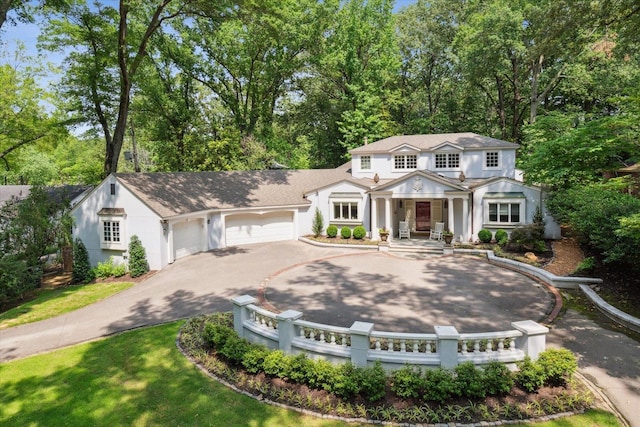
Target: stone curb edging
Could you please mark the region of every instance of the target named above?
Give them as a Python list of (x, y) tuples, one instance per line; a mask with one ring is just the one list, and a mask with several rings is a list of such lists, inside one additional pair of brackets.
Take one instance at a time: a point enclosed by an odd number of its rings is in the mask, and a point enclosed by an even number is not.
[(298, 237), (298, 240), (305, 243), (320, 247), (332, 247), (352, 249), (367, 250), (372, 250), (377, 251), (379, 250), (378, 245), (360, 244), (350, 244), (330, 243), (320, 242), (304, 237)]
[[(263, 403), (304, 414), (323, 419), (329, 419), (341, 421), (348, 423), (353, 423), (357, 422), (375, 425), (381, 425), (411, 427), (478, 427), (495, 426), (539, 422), (544, 422), (580, 414), (585, 411), (571, 411), (553, 414), (535, 418), (516, 420), (482, 421), (475, 423), (438, 423), (440, 424), (426, 423), (415, 424), (407, 423), (401, 423), (369, 419), (365, 418), (350, 418), (315, 412), (310, 410), (288, 405), (263, 398), (262, 395), (257, 396), (246, 391), (240, 389), (233, 384), (215, 375), (191, 357), (186, 352), (180, 343), (180, 338), (182, 331), (181, 329), (175, 341), (175, 345), (182, 355), (206, 375), (222, 384), (231, 390)], [(581, 376), (581, 382), (587, 380)], [(591, 383), (588, 388), (594, 387)]]
[(579, 288), (592, 303), (606, 316), (610, 319), (635, 332), (640, 333), (640, 319), (630, 315), (615, 307), (608, 303), (602, 298), (592, 289), (588, 286), (584, 285), (579, 285)]

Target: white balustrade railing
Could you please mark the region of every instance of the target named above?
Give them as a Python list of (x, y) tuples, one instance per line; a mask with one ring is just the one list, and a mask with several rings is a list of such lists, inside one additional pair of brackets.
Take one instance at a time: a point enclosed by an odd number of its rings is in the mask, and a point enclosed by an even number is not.
[(431, 354), (437, 352), (437, 334), (420, 334), (374, 331), (370, 334), (371, 340), (371, 349), (375, 351), (379, 351), (407, 353), (416, 353)]
[(350, 345), (350, 328), (340, 327), (300, 320), (294, 321), (294, 326), (296, 330), (296, 336), (303, 339), (321, 343), (324, 343), (346, 347)]
[(364, 366), (375, 361), (381, 361), (386, 368), (391, 370), (400, 368), (407, 363), (428, 366), (440, 366), (444, 368), (452, 368), (465, 361), (471, 361), (475, 364), (483, 364), (496, 360), (506, 363), (513, 363), (529, 355), (534, 361), (540, 352), (544, 351), (547, 328), (533, 321), (512, 322), (513, 330), (493, 332), (460, 334), (454, 326), (434, 326), (435, 334), (422, 334), (376, 331), (372, 323), (356, 321), (348, 328), (306, 321), (301, 319), (303, 313), (291, 309), (277, 314), (254, 305), (256, 299), (245, 295), (233, 299), (234, 328), (239, 335), (253, 342), (260, 342), (271, 348), (277, 348), (288, 354), (306, 352), (312, 357), (323, 358), (340, 363), (350, 361), (357, 366)]
[(252, 304), (247, 307), (249, 313), (249, 317), (250, 321), (254, 323), (258, 326), (265, 329), (278, 329), (278, 324), (277, 315), (272, 312)]

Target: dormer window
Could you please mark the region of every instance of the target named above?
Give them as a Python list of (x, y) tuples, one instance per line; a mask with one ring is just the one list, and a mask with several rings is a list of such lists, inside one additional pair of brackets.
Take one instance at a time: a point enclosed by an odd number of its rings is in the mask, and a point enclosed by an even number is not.
[(498, 169), (500, 166), (500, 160), (499, 151), (489, 151), (485, 152), (485, 168), (488, 169)]
[(365, 155), (360, 157), (360, 169), (363, 170), (370, 170), (371, 168), (371, 156), (367, 155)]
[(402, 155), (393, 155), (394, 163), (394, 169), (398, 170), (402, 170), (417, 169), (417, 155), (407, 155), (402, 154)]
[(435, 169), (458, 169), (460, 166), (460, 153), (435, 153)]

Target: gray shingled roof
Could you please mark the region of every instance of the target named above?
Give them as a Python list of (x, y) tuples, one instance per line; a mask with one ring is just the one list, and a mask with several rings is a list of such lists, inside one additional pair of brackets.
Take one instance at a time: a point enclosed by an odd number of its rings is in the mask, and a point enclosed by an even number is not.
[(502, 148), (517, 148), (518, 144), (505, 141), (468, 132), (469, 133), (426, 134), (428, 135), (403, 135), (393, 136), (365, 145), (356, 148), (350, 151), (355, 154), (386, 152), (405, 144), (410, 145), (420, 150), (429, 150), (442, 144), (448, 142), (455, 144), (465, 149)]
[(29, 196), (30, 185), (0, 185), (0, 205), (14, 198), (20, 200), (24, 199)]
[(116, 174), (117, 179), (162, 218), (215, 209), (246, 208), (293, 205), (308, 203), (303, 197), (306, 192), (345, 180), (367, 186), (368, 181), (355, 179), (345, 170), (337, 169), (320, 169), (318, 170), (270, 170), (248, 171), (208, 172), (142, 173), (130, 174)]

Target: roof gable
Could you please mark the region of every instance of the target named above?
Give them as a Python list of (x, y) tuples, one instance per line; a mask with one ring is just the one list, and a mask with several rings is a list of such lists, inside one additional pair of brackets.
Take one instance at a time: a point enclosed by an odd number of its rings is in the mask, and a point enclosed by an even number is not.
[(464, 191), (468, 190), (460, 181), (452, 178), (445, 177), (436, 173), (428, 171), (421, 171), (423, 170), (410, 173), (391, 181), (377, 187), (372, 191), (383, 191), (391, 187), (397, 186), (399, 184), (406, 181), (415, 179), (415, 177), (423, 177), (430, 181), (436, 182), (450, 187), (455, 190)]

